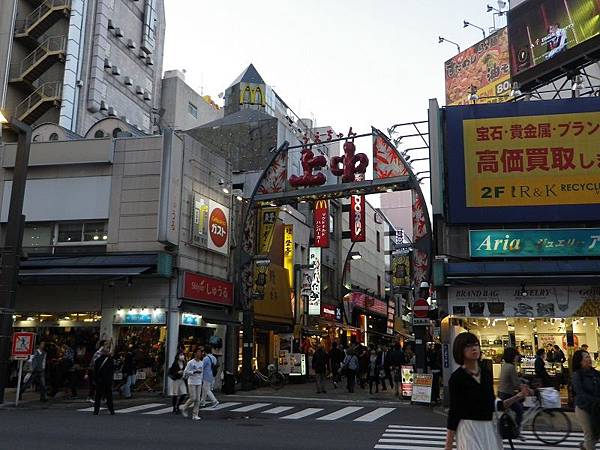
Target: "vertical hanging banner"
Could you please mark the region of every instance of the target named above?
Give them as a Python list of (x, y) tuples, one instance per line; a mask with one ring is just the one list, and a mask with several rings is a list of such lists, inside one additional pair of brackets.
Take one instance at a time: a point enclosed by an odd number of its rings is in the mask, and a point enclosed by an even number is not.
[(310, 282), (310, 292), (308, 300), (308, 315), (315, 315), (319, 316), (321, 313), (321, 247), (310, 247), (309, 252), (309, 266), (311, 266), (312, 278)]
[(295, 315), (296, 311), (295, 305), (296, 301), (296, 293), (293, 287), (295, 286), (294, 281), (295, 274), (294, 273), (294, 249), (293, 228), (293, 224), (285, 224), (284, 229), (284, 243), (283, 247), (284, 267), (288, 272), (289, 284), (292, 288), (290, 302), (291, 300), (292, 311)]
[(364, 242), (366, 238), (365, 203), (365, 195), (351, 195), (350, 215), (349, 222), (350, 227), (351, 241), (354, 242)]
[(271, 207), (267, 208), (261, 208), (259, 212), (259, 237), (258, 254), (265, 255), (269, 254), (272, 245), (275, 225), (277, 219), (279, 208), (275, 207)]
[(314, 241), (314, 247), (329, 248), (329, 219), (330, 221), (328, 200), (316, 200), (313, 213)]

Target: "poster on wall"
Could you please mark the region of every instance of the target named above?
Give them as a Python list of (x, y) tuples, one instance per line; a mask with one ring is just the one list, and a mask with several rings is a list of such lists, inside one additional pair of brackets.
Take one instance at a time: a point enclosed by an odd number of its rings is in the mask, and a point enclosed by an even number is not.
[(597, 156), (600, 140), (600, 98), (582, 98), (578, 99), (511, 103), (449, 108), (446, 112), (446, 132), (445, 147), (448, 151), (447, 191), (450, 223), (493, 223), (563, 221), (566, 216), (571, 220), (594, 220), (600, 216), (600, 161)]
[(365, 195), (352, 195), (351, 200), (349, 222), (351, 238), (351, 242), (364, 242), (366, 239), (366, 214)]
[(313, 267), (310, 270), (312, 276), (310, 282), (310, 292), (308, 302), (308, 314), (319, 316), (321, 313), (321, 247), (310, 247), (309, 252), (309, 266)]
[(524, 286), (489, 286), (467, 287), (448, 287), (448, 301), (450, 314), (459, 317), (515, 317), (540, 318), (585, 317), (596, 316), (600, 315), (600, 286), (543, 286), (528, 285)]
[(324, 248), (329, 248), (329, 222), (330, 224), (329, 205), (328, 200), (316, 200), (314, 208), (313, 215), (314, 246)]
[(192, 235), (191, 243), (196, 246), (220, 253), (227, 256), (229, 252), (229, 223), (230, 219), (229, 212), (229, 208), (213, 200), (204, 197), (198, 194), (194, 194), (193, 202), (192, 221), (191, 229)]
[(492, 103), (510, 100), (509, 94), (511, 90), (508, 44), (508, 31), (505, 27), (445, 62), (446, 106), (469, 104), (468, 98), (473, 86), (479, 99), (476, 103)]

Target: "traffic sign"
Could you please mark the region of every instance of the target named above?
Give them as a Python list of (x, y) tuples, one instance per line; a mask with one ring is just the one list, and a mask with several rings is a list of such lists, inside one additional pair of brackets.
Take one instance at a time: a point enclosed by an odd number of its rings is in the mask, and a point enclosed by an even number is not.
[(415, 317), (420, 318), (424, 318), (428, 316), (428, 313), (430, 309), (430, 307), (428, 303), (425, 299), (420, 298), (415, 301), (413, 307), (413, 313)]
[(11, 350), (11, 357), (14, 359), (26, 359), (33, 353), (34, 347), (35, 338), (35, 334), (31, 332), (15, 332), (13, 335)]
[(414, 317), (412, 321), (413, 326), (428, 326), (431, 324), (431, 320), (428, 318), (418, 318)]

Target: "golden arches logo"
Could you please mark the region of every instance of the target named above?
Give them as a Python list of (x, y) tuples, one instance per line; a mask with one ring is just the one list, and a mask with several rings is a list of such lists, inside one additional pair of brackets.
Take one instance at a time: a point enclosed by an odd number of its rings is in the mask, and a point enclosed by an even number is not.
[(315, 210), (324, 209), (328, 209), (328, 204), (327, 200), (317, 200), (315, 204)]

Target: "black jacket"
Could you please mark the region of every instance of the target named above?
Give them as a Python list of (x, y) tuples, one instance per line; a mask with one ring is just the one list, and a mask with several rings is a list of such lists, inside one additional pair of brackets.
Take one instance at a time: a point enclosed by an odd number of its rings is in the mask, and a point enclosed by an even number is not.
[(128, 351), (127, 351), (124, 357), (124, 359), (122, 369), (122, 373), (126, 376), (135, 374), (136, 370), (135, 371), (134, 358), (132, 352)]
[(545, 387), (551, 387), (551, 382), (550, 377), (545, 367), (545, 363), (543, 359), (539, 356), (537, 356), (534, 363), (535, 373), (537, 377), (541, 379), (542, 385)]
[(600, 415), (598, 415), (600, 406), (600, 373), (594, 369), (581, 369), (573, 373), (572, 385), (575, 396), (575, 405), (586, 411), (598, 419), (600, 419)]
[(96, 384), (112, 384), (113, 380), (114, 364), (114, 359), (109, 355), (102, 355), (96, 359), (94, 366), (94, 376)]
[[(169, 370), (169, 375), (173, 380), (177, 380), (182, 378), (183, 377), (183, 373), (179, 373), (182, 369), (179, 365), (179, 361), (175, 360), (171, 366)], [(183, 368), (185, 369), (185, 363)]]
[(312, 360), (312, 367), (315, 371), (315, 373), (320, 374), (325, 374), (327, 367), (327, 356), (323, 349), (319, 348), (314, 354)]

